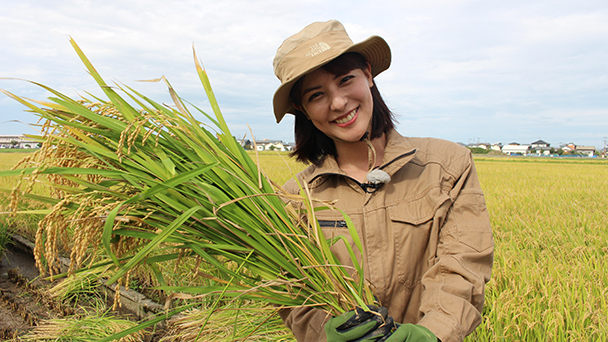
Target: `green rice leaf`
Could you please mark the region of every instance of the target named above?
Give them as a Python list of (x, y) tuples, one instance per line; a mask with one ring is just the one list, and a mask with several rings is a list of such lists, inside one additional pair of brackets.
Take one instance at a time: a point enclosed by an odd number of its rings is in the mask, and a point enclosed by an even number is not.
[(132, 268), (134, 265), (138, 264), (155, 248), (169, 236), (197, 211), (202, 208), (198, 206), (190, 209), (181, 215), (159, 234), (149, 243), (144, 247), (122, 267), (118, 269), (116, 273), (108, 279), (108, 284), (112, 284), (119, 278)]

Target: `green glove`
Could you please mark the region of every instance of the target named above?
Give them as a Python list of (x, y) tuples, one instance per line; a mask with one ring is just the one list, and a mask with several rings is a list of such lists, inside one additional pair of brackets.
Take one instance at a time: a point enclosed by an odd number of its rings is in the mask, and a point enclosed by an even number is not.
[(378, 340), (375, 342), (438, 342), (437, 337), (429, 330), (425, 326), (409, 324), (400, 324), (397, 329), (393, 333)]
[(388, 315), (388, 311), (385, 307), (377, 308), (373, 306), (369, 306), (371, 311), (365, 311), (359, 308), (347, 312), (339, 316), (331, 318), (325, 325), (326, 338), (328, 342), (369, 342), (374, 341), (380, 336), (386, 335), (390, 331), (390, 327), (382, 328), (386, 326), (385, 321)]

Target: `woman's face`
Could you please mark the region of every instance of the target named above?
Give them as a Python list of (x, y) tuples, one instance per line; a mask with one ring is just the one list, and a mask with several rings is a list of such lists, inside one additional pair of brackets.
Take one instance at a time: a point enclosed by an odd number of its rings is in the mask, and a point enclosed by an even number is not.
[(365, 134), (371, 121), (373, 109), (373, 101), (370, 88), (373, 84), (369, 63), (366, 70), (356, 69), (342, 75), (335, 75), (330, 73), (322, 68), (316, 70), (305, 76), (302, 81), (302, 109), (317, 128), (335, 141), (350, 142), (358, 141)]

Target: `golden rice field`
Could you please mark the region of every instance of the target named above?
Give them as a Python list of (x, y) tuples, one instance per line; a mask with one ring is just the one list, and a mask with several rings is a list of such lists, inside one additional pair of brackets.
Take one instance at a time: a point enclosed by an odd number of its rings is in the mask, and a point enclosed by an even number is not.
[(608, 163), (599, 160), (507, 159), (487, 159), (475, 160), (489, 210), (494, 231), (496, 248), (493, 276), (486, 293), (487, 304), (482, 325), (470, 340), (493, 341), (497, 340), (516, 341), (606, 341), (608, 337), (608, 199)]
[[(38, 216), (27, 216), (9, 217), (6, 215), (0, 215), (0, 225), (10, 225), (14, 233), (18, 233), (27, 237), (33, 240), (36, 229), (37, 221), (42, 217)], [(20, 160), (32, 152), (17, 152), (19, 153), (0, 152), (0, 171), (9, 169), (16, 165)], [(17, 176), (11, 177), (0, 177), (0, 188), (5, 188), (12, 189), (18, 182)], [(10, 202), (9, 193), (0, 192), (0, 213), (6, 213), (9, 209), (8, 207)], [(41, 204), (25, 199), (21, 203), (21, 209), (25, 209), (44, 208)], [(34, 187), (34, 193), (47, 195), (50, 193), (49, 189), (41, 186)]]
[[(476, 158), (477, 170), (484, 190), (493, 227), (496, 248), (493, 275), (487, 289), (483, 323), (466, 341), (608, 341), (608, 224), (608, 161), (593, 159), (480, 158)], [(259, 155), (260, 162), (269, 177), (281, 184), (305, 166), (289, 159), (287, 154), (265, 153)], [(0, 153), (0, 170), (10, 168), (24, 155)], [(0, 187), (11, 187), (15, 181), (0, 178)], [(5, 211), (5, 205), (0, 199), (0, 211)]]

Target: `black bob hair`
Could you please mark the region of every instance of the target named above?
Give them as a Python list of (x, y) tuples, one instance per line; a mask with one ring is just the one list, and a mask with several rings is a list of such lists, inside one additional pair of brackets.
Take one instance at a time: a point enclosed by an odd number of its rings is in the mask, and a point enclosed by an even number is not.
[[(310, 163), (319, 166), (327, 155), (337, 158), (337, 152), (333, 140), (320, 131), (307, 117), (302, 111), (296, 109), (295, 114), (295, 127), (294, 132), (296, 145), (291, 155), (301, 162), (306, 163)], [(374, 80), (374, 85), (370, 88), (373, 100), (372, 127), (369, 138), (372, 139), (380, 137), (394, 128), (395, 119), (393, 114), (386, 105), (380, 94)], [(366, 70), (368, 65), (367, 61), (361, 54), (354, 52), (350, 52), (342, 55), (325, 65), (321, 67), (328, 72), (335, 75), (343, 75), (353, 70), (357, 69)], [(302, 77), (293, 86), (290, 93), (290, 98), (296, 107), (301, 107), (301, 83)]]

